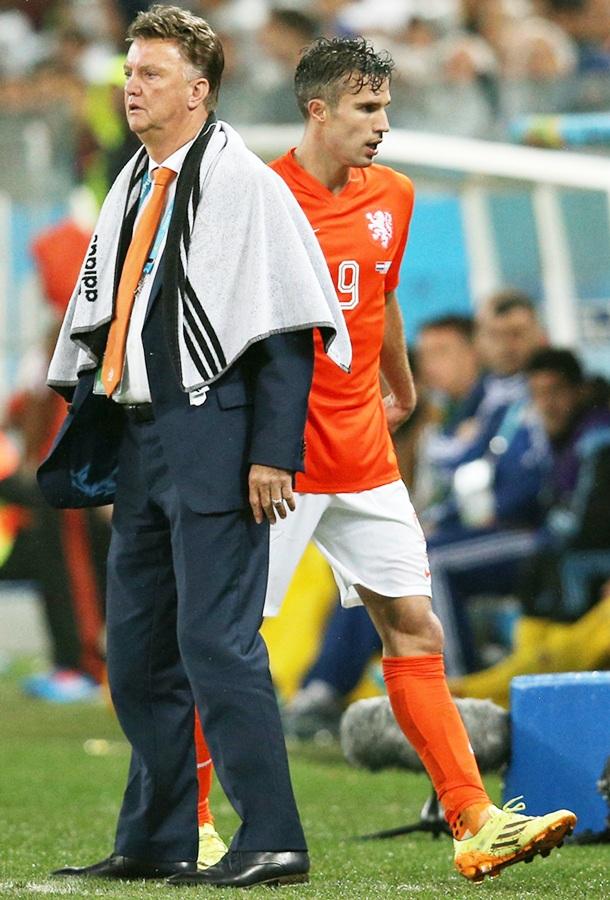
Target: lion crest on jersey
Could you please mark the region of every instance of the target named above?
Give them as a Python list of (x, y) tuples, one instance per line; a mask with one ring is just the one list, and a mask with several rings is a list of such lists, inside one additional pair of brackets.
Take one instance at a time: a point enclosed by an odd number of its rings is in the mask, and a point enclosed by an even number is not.
[(387, 248), (393, 236), (393, 221), (392, 214), (386, 211), (379, 210), (365, 214), (368, 221), (368, 226), (374, 240), (379, 242), (383, 248)]

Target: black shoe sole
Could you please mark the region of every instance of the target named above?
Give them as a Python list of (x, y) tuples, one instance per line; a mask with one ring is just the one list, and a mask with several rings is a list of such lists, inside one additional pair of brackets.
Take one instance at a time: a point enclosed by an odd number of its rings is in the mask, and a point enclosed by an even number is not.
[(211, 887), (218, 888), (251, 889), (261, 886), (266, 887), (279, 887), (309, 883), (309, 873), (297, 873), (277, 876), (272, 876), (266, 879), (248, 884), (228, 884), (198, 881), (194, 880), (190, 881), (186, 879), (177, 882), (169, 881), (168, 885), (179, 887), (183, 886), (188, 887)]

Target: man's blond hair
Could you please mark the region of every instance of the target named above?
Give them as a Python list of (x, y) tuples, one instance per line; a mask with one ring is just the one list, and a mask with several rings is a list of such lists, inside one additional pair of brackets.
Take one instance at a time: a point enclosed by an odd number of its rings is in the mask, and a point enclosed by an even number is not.
[(130, 43), (137, 39), (157, 39), (173, 41), (177, 44), (184, 59), (202, 76), (209, 82), (210, 92), (206, 100), (206, 109), (211, 110), (216, 108), (224, 62), (224, 55), (222, 45), (218, 37), (205, 20), (180, 7), (159, 5), (154, 5), (149, 10), (140, 12), (129, 26), (126, 39)]

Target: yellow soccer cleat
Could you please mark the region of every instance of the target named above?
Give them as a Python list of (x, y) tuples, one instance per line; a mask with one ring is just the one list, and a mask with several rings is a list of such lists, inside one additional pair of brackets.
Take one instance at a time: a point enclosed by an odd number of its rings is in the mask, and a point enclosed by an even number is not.
[(224, 842), (211, 823), (205, 823), (199, 827), (199, 841), (198, 868), (208, 868), (218, 862), (226, 854), (228, 849)]
[(454, 865), (463, 876), (474, 883), (481, 883), (485, 876), (496, 877), (505, 867), (521, 861), (530, 862), (536, 855), (547, 856), (552, 849), (562, 845), (565, 836), (571, 834), (576, 823), (576, 815), (568, 810), (559, 810), (543, 816), (527, 816), (520, 814), (526, 807), (519, 797), (507, 802), (502, 809), (492, 807), (490, 817), (474, 836), (461, 840), (454, 840)]

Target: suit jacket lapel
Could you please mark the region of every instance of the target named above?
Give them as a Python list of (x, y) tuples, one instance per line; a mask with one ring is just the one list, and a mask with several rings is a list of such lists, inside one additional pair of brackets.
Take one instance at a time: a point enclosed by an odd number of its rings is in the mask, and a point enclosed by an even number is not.
[(148, 301), (144, 324), (146, 323), (151, 313), (154, 303), (156, 302), (162, 286), (163, 281), (164, 261), (164, 253), (159, 262), (154, 278)]

